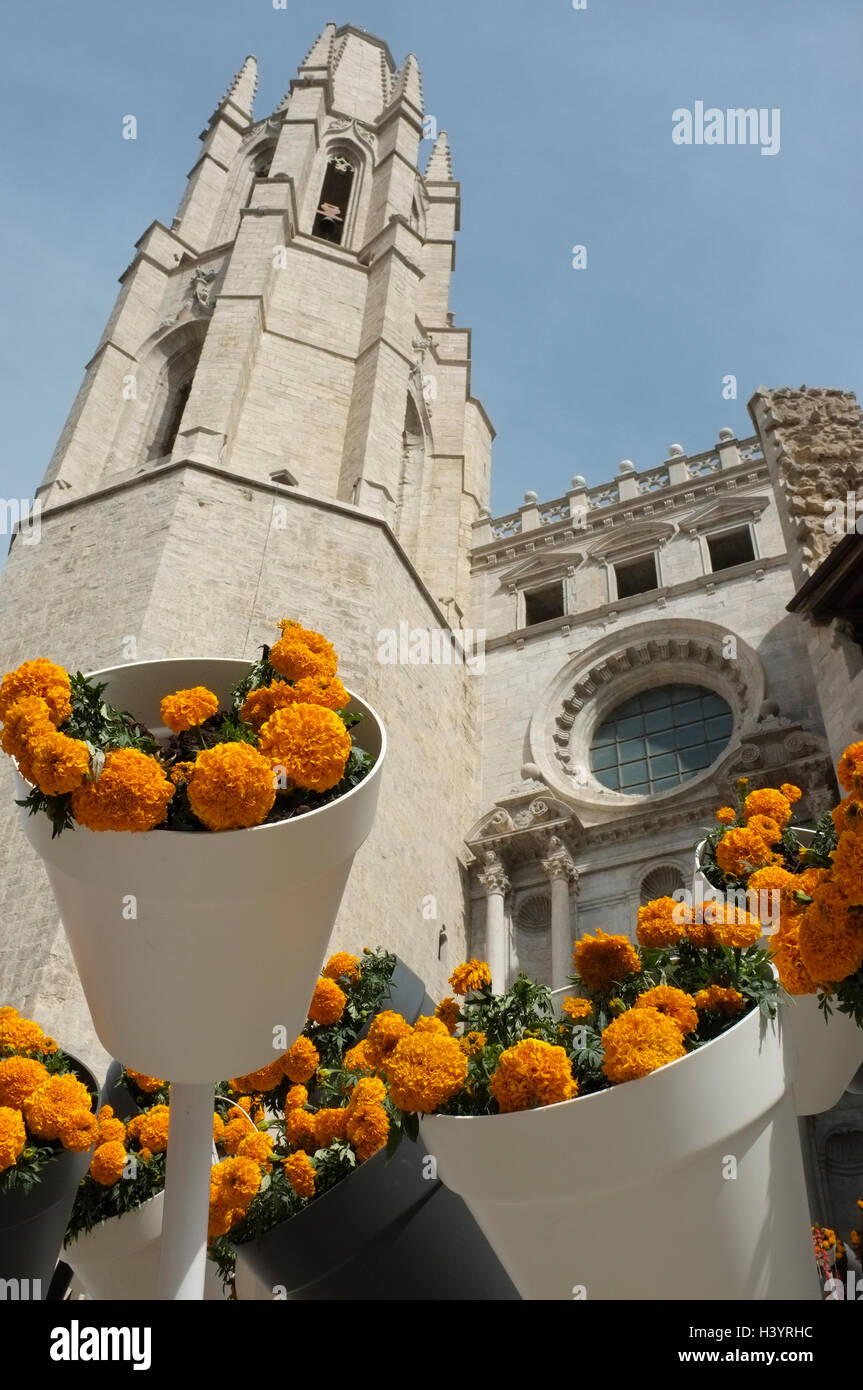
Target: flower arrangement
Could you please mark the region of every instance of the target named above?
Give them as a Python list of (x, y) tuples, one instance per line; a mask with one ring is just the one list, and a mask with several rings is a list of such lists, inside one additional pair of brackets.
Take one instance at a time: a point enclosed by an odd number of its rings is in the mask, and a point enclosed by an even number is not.
[(756, 1007), (768, 1018), (775, 1015), (778, 990), (766, 951), (758, 945), (762, 925), (749, 914), (708, 904), (701, 915), (672, 899), (660, 897), (638, 910), (637, 943), (599, 930), (582, 938), (574, 948), (573, 993), (565, 998), (558, 1017), (549, 988), (521, 975), (504, 994), (493, 995), (488, 964), (474, 959), (456, 968), (449, 982), (455, 996), (442, 999), (433, 1017), (421, 1017), (413, 1027), (397, 1015), (381, 1015), (372, 1026), (360, 1059), (364, 1074), (385, 1082), (393, 1148), (404, 1134), (416, 1138), (420, 1114), (493, 1115), (552, 1105), (639, 1079), (711, 1041)]
[(97, 1120), (93, 1112), (93, 1095), (72, 1069), (68, 1059), (35, 1021), (22, 1017), (13, 1006), (0, 1006), (0, 1194), (17, 1190), (27, 1191), (40, 1180), (44, 1169), (65, 1150), (82, 1153), (93, 1146), (97, 1138)]
[(836, 807), (819, 820), (810, 843), (804, 843), (792, 823), (792, 808), (802, 795), (799, 789), (789, 784), (749, 791), (745, 779), (738, 784), (738, 808), (724, 807), (717, 812), (718, 827), (709, 832), (701, 853), (700, 867), (706, 879), (719, 890), (752, 894), (775, 893), (780, 908), (772, 925), (771, 954), (783, 988), (791, 995), (817, 994), (819, 1006), (828, 1018), (834, 1005), (863, 1028), (863, 741), (848, 746), (837, 766), (838, 779), (846, 794)]
[(280, 622), (281, 638), (255, 662), (233, 688), (229, 707), (221, 710), (219, 698), (203, 686), (167, 693), (161, 702), (161, 718), (171, 737), (160, 741), (129, 712), (114, 709), (102, 699), (106, 688), (42, 658), (25, 662), (0, 681), (0, 747), (16, 760), (21, 776), (33, 786), (21, 805), (50, 817), (55, 835), (80, 824), (94, 831), (146, 831), (158, 828), (189, 831), (241, 829), (288, 818), (322, 806), (357, 785), (371, 769), (373, 758), (353, 743), (350, 730), (363, 716), (346, 712), (351, 698), (336, 674), (338, 658), (326, 638), (292, 620)]

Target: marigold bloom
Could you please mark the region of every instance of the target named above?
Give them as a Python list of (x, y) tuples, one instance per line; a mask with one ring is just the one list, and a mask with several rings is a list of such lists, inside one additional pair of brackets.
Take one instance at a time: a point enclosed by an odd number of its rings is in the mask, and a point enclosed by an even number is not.
[(26, 1141), (26, 1132), (21, 1113), (16, 1107), (0, 1106), (0, 1172), (15, 1165), (17, 1159), (23, 1151)]
[(398, 1042), (402, 1039), (411, 1035), (412, 1029), (402, 1015), (394, 1011), (386, 1010), (378, 1014), (372, 1021), (365, 1041), (364, 1054), (371, 1067), (375, 1069), (383, 1068)]
[(593, 1011), (593, 1004), (589, 999), (579, 996), (568, 996), (563, 999), (562, 1012), (574, 1022), (581, 1022), (592, 1016)]
[(451, 1036), (450, 1031), (442, 1020), (435, 1016), (423, 1016), (418, 1018), (413, 1026), (415, 1033), (427, 1033), (436, 1034), (440, 1036)]
[(167, 779), (160, 763), (153, 757), (131, 747), (108, 751), (99, 780), (84, 784), (72, 793), (72, 812), (78, 823), (94, 831), (122, 831), (143, 832), (153, 829), (166, 819), (168, 804), (176, 790)]
[(318, 1111), (314, 1117), (315, 1138), (317, 1148), (326, 1148), (335, 1140), (344, 1140), (347, 1132), (348, 1110), (341, 1108), (325, 1108)]
[(753, 817), (764, 816), (777, 824), (780, 830), (784, 828), (791, 816), (791, 803), (781, 792), (771, 788), (764, 788), (749, 793), (744, 800), (743, 809), (745, 820), (750, 823)]
[(122, 1142), (113, 1140), (102, 1143), (95, 1150), (90, 1165), (89, 1172), (96, 1182), (103, 1186), (112, 1186), (122, 1177), (128, 1157), (127, 1153)]
[(311, 1040), (301, 1035), (280, 1060), (284, 1075), (293, 1083), (304, 1084), (310, 1080), (319, 1065), (320, 1057), (318, 1052)]
[(745, 1001), (743, 995), (735, 989), (722, 987), (717, 985), (712, 985), (697, 992), (694, 1000), (696, 1009), (700, 1012), (722, 1013), (732, 1015), (742, 1012), (745, 1006)]
[(779, 862), (779, 857), (774, 853), (764, 837), (748, 827), (733, 827), (726, 831), (715, 847), (717, 864), (727, 876), (745, 879), (754, 871), (767, 865)]
[(71, 684), (66, 670), (45, 658), (38, 658), (26, 662), (4, 676), (0, 685), (0, 717), (5, 723), (8, 710), (24, 697), (37, 696), (44, 700), (49, 708), (51, 721), (56, 727), (62, 724), (71, 716)]
[(793, 784), (787, 783), (783, 783), (780, 787), (780, 792), (789, 803), (793, 804), (799, 801), (802, 797), (802, 793), (801, 789)]
[(698, 1026), (698, 1018), (693, 995), (672, 986), (660, 985), (641, 993), (635, 1001), (633, 1008), (654, 1008), (677, 1024), (684, 1036), (696, 1030)]
[(272, 1171), (272, 1158), (273, 1138), (264, 1132), (258, 1130), (246, 1134), (238, 1146), (237, 1152), (238, 1156), (251, 1158), (260, 1165), (263, 1171), (268, 1173)]
[(434, 1015), (441, 1020), (449, 1033), (453, 1034), (460, 1019), (460, 1007), (456, 999), (451, 996), (447, 996), (438, 1003)]
[(296, 687), (285, 681), (275, 681), (268, 686), (256, 688), (248, 693), (240, 709), (240, 718), (258, 731), (277, 710), (291, 706), (297, 702)]
[(813, 980), (823, 984), (836, 984), (856, 973), (863, 962), (863, 915), (855, 911), (837, 883), (828, 878), (815, 889), (812, 902), (806, 909), (802, 917), (798, 937), (800, 956), (803, 965)]
[(18, 1056), (13, 1056), (0, 1061), (0, 1106), (7, 1107), (20, 1108), (24, 1102), (38, 1087), (49, 1079), (49, 1073), (42, 1063), (34, 1059)]
[[(762, 933), (761, 923), (757, 918), (745, 911), (733, 906), (707, 899), (703, 904), (703, 916), (706, 932), (706, 940), (703, 944), (715, 947), (720, 946), (739, 948), (747, 948), (757, 943)], [(688, 933), (691, 937), (693, 928), (688, 928)]]
[(316, 985), (308, 1011), (308, 1018), (313, 1022), (325, 1026), (337, 1023), (342, 1016), (347, 1000), (346, 995), (333, 979), (321, 977)]
[(189, 803), (193, 812), (209, 830), (216, 831), (246, 828), (260, 824), (264, 820), (274, 804), (276, 793), (271, 768), (267, 759), (249, 744), (229, 742), (216, 745), (199, 753), (187, 782)]
[(833, 854), (832, 879), (853, 906), (863, 906), (863, 833), (846, 832), (841, 835), (836, 849)]
[(310, 1112), (300, 1109), (292, 1109), (286, 1116), (285, 1128), (286, 1138), (292, 1147), (314, 1152), (317, 1147), (317, 1142), (315, 1118)]
[(237, 1154), (243, 1141), (252, 1131), (249, 1119), (241, 1114), (235, 1114), (224, 1126), (219, 1140), (220, 1146), (229, 1155), (233, 1156)]
[(792, 925), (804, 908), (795, 897), (798, 891), (808, 891), (803, 883), (804, 875), (794, 874), (779, 865), (770, 865), (755, 872), (749, 879), (747, 885), (747, 893), (756, 893), (760, 896), (762, 892), (779, 892), (779, 927), (780, 933), (788, 926)]
[(737, 813), (733, 807), (725, 806), (718, 809), (716, 813), (716, 819), (722, 824), (728, 825), (733, 824), (736, 819)]
[[(837, 776), (840, 784), (846, 791), (863, 790), (863, 741), (859, 741), (849, 745), (844, 751), (837, 765)], [(0, 717), (2, 717), (2, 706), (0, 706)]]
[(130, 1078), (137, 1089), (143, 1093), (150, 1094), (157, 1092), (163, 1089), (166, 1084), (165, 1080), (152, 1077), (146, 1074), (142, 1074), (135, 1071), (128, 1067), (125, 1067), (126, 1076)]
[(667, 1064), (684, 1056), (686, 1051), (681, 1030), (675, 1021), (656, 1009), (646, 1007), (627, 1011), (611, 1022), (602, 1033), (604, 1052), (603, 1072), (609, 1081), (619, 1084), (643, 1077)]
[(224, 1121), (219, 1113), (214, 1111), (213, 1116), (213, 1142), (218, 1145), (221, 1141), (225, 1131), (226, 1126)]
[(795, 917), (794, 924), (785, 926), (779, 936), (772, 939), (770, 947), (771, 957), (776, 967), (780, 983), (787, 993), (793, 995), (815, 994), (817, 985), (810, 975), (801, 958), (799, 946), (799, 927), (800, 917)]
[(330, 957), (321, 971), (322, 977), (337, 981), (344, 978), (353, 983), (361, 977), (361, 967), (359, 958), (346, 952), (337, 952)]
[(403, 1110), (430, 1114), (448, 1100), (463, 1086), (467, 1073), (468, 1060), (455, 1039), (431, 1033), (420, 1033), (404, 1037), (397, 1043), (386, 1064), (390, 1094), (394, 1104)]
[(247, 1074), (231, 1079), (229, 1083), (233, 1091), (241, 1093), (250, 1092), (261, 1093), (273, 1090), (279, 1083), (283, 1075), (283, 1058), (277, 1057), (273, 1062), (253, 1073)]
[(218, 697), (202, 685), (178, 691), (163, 698), (160, 707), (161, 718), (166, 727), (176, 734), (200, 725), (218, 712), (219, 704)]
[(489, 1082), (489, 1090), (497, 1102), (500, 1113), (508, 1113), (558, 1103), (573, 1098), (577, 1093), (577, 1084), (572, 1075), (571, 1063), (564, 1049), (541, 1040), (531, 1038), (522, 1040), (504, 1051), (499, 1058), (498, 1065)]
[(471, 959), (455, 968), (448, 981), (455, 995), (463, 997), (472, 992), (479, 992), (491, 986), (492, 982), (490, 967), (487, 963), (472, 957)]
[(312, 1198), (315, 1194), (315, 1170), (307, 1154), (302, 1150), (283, 1159), (283, 1164), (286, 1175), (295, 1193), (301, 1198)]
[(33, 776), (38, 787), (45, 795), (56, 796), (72, 792), (82, 785), (90, 772), (90, 753), (84, 741), (71, 738), (53, 729), (49, 732), (38, 734), (31, 742)]
[(282, 636), (270, 649), (269, 658), (273, 668), (289, 680), (296, 681), (306, 678), (329, 678), (335, 675), (338, 661), (334, 648), (321, 634), (304, 628), (299, 624), (284, 620), (281, 624)]
[(100, 1108), (97, 1117), (97, 1143), (101, 1145), (110, 1142), (124, 1143), (126, 1136), (126, 1126), (123, 1120), (114, 1116), (113, 1108), (108, 1104)]
[(329, 790), (341, 781), (352, 746), (350, 735), (339, 716), (325, 707), (308, 704), (296, 704), (276, 711), (261, 728), (258, 747), (276, 769), (282, 769), (289, 784), (321, 793)]
[(86, 1086), (70, 1073), (52, 1076), (28, 1096), (21, 1108), (29, 1132), (36, 1138), (51, 1140), (59, 1138), (61, 1127), (74, 1113), (91, 1110), (91, 1098)]
[(385, 1146), (389, 1132), (389, 1119), (383, 1105), (373, 1102), (352, 1106), (347, 1113), (346, 1134), (360, 1162), (364, 1162)]
[(259, 1164), (252, 1158), (245, 1156), (237, 1156), (225, 1159), (211, 1169), (211, 1206), (219, 1206), (226, 1210), (245, 1209), (259, 1190), (262, 1176)]
[(17, 761), (20, 773), (25, 780), (35, 785), (32, 746), (34, 740), (55, 730), (50, 708), (45, 700), (37, 696), (25, 696), (7, 709), (0, 739), (0, 745), (6, 753)]
[(308, 1103), (308, 1092), (305, 1086), (301, 1085), (295, 1085), (290, 1087), (286, 1094), (285, 1101), (285, 1111), (302, 1108)]
[(163, 1152), (167, 1150), (169, 1135), (169, 1106), (159, 1105), (154, 1107), (145, 1113), (139, 1136), (141, 1146), (149, 1148), (153, 1153)]
[(667, 895), (653, 900), (638, 908), (636, 936), (640, 945), (645, 948), (667, 947), (675, 944), (683, 938), (686, 922), (691, 916), (690, 910), (686, 904)]
[(841, 834), (847, 831), (857, 832), (863, 825), (863, 800), (860, 793), (851, 792), (841, 800), (837, 806), (830, 812), (837, 834)]
[(747, 822), (747, 828), (763, 839), (770, 847), (778, 844), (781, 839), (782, 831), (777, 821), (765, 815), (752, 815)]
[(365, 1039), (360, 1041), (346, 1052), (344, 1058), (344, 1068), (349, 1071), (374, 1070), (375, 1064), (369, 1057)]
[(175, 786), (188, 781), (194, 769), (195, 765), (195, 761), (181, 761), (173, 764), (170, 770), (169, 775), (170, 780)]
[(576, 972), (588, 989), (595, 993), (606, 993), (613, 984), (640, 970), (641, 963), (637, 952), (627, 937), (622, 935), (609, 935), (599, 928), (595, 936), (585, 935), (574, 947), (573, 958)]
[(10, 1006), (0, 1014), (0, 1051), (13, 1050), (17, 1053), (36, 1053), (46, 1055), (57, 1051), (56, 1043), (44, 1033), (39, 1024), (34, 1021), (21, 1017), (15, 1009)]
[(65, 1149), (82, 1152), (92, 1147), (98, 1141), (98, 1127), (96, 1118), (88, 1107), (82, 1106), (68, 1111), (61, 1119), (58, 1128), (58, 1138)]
[(361, 1104), (382, 1103), (386, 1096), (386, 1087), (383, 1081), (376, 1077), (359, 1079), (354, 1086), (351, 1092), (350, 1107), (355, 1107)]
[(457, 1039), (459, 1046), (466, 1056), (470, 1058), (478, 1054), (485, 1047), (487, 1040), (486, 1034), (482, 1031), (472, 1030)]

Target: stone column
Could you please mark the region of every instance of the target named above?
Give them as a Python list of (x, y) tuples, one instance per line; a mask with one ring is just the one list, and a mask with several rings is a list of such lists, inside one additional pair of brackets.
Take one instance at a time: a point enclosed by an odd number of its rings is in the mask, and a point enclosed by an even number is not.
[(550, 847), (549, 856), (542, 861), (542, 866), (549, 878), (551, 886), (551, 935), (552, 989), (564, 988), (568, 977), (572, 972), (572, 939), (570, 913), (570, 897), (571, 885), (577, 885), (578, 873), (568, 852), (555, 836)]
[(505, 899), (511, 885), (500, 860), (490, 852), (486, 855), (486, 866), (476, 877), (486, 896), (486, 959), (491, 971), (493, 991), (497, 993), (505, 991), (507, 984), (507, 968), (508, 960), (505, 912)]

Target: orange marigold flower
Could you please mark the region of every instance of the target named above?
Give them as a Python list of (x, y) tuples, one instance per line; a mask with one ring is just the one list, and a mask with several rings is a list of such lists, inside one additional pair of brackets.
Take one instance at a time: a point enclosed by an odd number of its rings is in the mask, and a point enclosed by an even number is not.
[(677, 1024), (684, 1036), (696, 1030), (698, 1025), (698, 1018), (693, 995), (672, 986), (660, 985), (641, 993), (635, 1001), (633, 1008), (654, 1008)]
[(856, 973), (863, 961), (863, 918), (859, 912), (855, 912), (847, 897), (832, 879), (827, 879), (815, 889), (812, 902), (806, 909), (802, 917), (798, 938), (801, 961), (812, 979), (822, 984), (836, 984)]
[(779, 927), (780, 933), (788, 926), (792, 925), (803, 909), (795, 896), (798, 891), (808, 891), (803, 882), (804, 875), (796, 875), (779, 865), (770, 865), (756, 871), (749, 879), (747, 885), (747, 894), (754, 893), (759, 895), (763, 892), (772, 893), (779, 891)]
[(793, 784), (787, 783), (783, 783), (780, 787), (780, 792), (789, 803), (793, 804), (799, 801), (802, 797), (802, 793), (801, 789)]
[(717, 985), (712, 985), (697, 992), (694, 1000), (696, 1009), (700, 1012), (722, 1013), (732, 1015), (742, 1012), (745, 1006), (745, 1001), (743, 995), (735, 989), (722, 987)]
[(314, 1152), (318, 1148), (315, 1121), (315, 1117), (307, 1111), (302, 1109), (293, 1109), (287, 1113), (285, 1126), (286, 1138), (292, 1147)]
[(320, 1057), (318, 1052), (311, 1040), (301, 1035), (281, 1059), (281, 1065), (285, 1076), (293, 1083), (304, 1084), (312, 1078), (319, 1064)]
[(188, 781), (194, 769), (195, 765), (195, 761), (181, 761), (173, 764), (168, 775), (171, 781), (175, 786)]
[(359, 958), (346, 952), (337, 952), (330, 957), (321, 971), (322, 977), (338, 981), (345, 977), (351, 984), (359, 979), (362, 973)]
[(343, 710), (349, 705), (351, 696), (340, 680), (334, 676), (307, 676), (296, 681), (294, 689), (297, 700), (302, 703), (322, 706), (335, 712)]
[(472, 1030), (467, 1033), (462, 1035), (457, 1041), (461, 1049), (468, 1058), (475, 1056), (485, 1047), (487, 1040), (485, 1032)]
[(102, 1186), (112, 1186), (122, 1177), (128, 1157), (127, 1153), (122, 1142), (113, 1140), (102, 1143), (96, 1148), (91, 1161), (89, 1171), (94, 1180)]
[(209, 830), (216, 831), (246, 828), (260, 824), (272, 808), (276, 794), (271, 765), (251, 744), (227, 742), (202, 751), (197, 758), (187, 783), (189, 803), (193, 812)]
[(728, 825), (733, 824), (736, 819), (737, 813), (733, 807), (725, 806), (718, 809), (716, 813), (716, 818), (720, 823)]
[(72, 1074), (53, 1075), (28, 1096), (21, 1108), (29, 1132), (36, 1138), (51, 1140), (59, 1138), (61, 1127), (70, 1116), (80, 1111), (90, 1111), (92, 1102), (87, 1087)]
[(863, 833), (846, 832), (841, 835), (836, 849), (833, 854), (832, 879), (853, 906), (863, 906)]
[(644, 1007), (627, 1011), (611, 1022), (602, 1033), (604, 1052), (603, 1072), (609, 1081), (619, 1084), (643, 1077), (667, 1064), (684, 1056), (686, 1052), (682, 1033), (677, 1023), (656, 1009)]
[(152, 830), (166, 819), (168, 804), (176, 790), (166, 778), (162, 766), (154, 757), (132, 748), (122, 748), (107, 752), (102, 771), (97, 781), (87, 782), (72, 793), (72, 812), (78, 823), (94, 831), (123, 831), (142, 832)]
[(153, 1153), (165, 1152), (168, 1146), (169, 1134), (169, 1107), (165, 1105), (157, 1105), (145, 1113), (139, 1136), (141, 1146), (149, 1148)]
[(50, 708), (45, 700), (37, 696), (26, 696), (19, 700), (7, 710), (0, 740), (0, 745), (6, 753), (17, 761), (20, 773), (25, 780), (35, 785), (32, 748), (33, 740), (55, 730)]
[(564, 1049), (530, 1037), (521, 1041), (505, 1050), (500, 1056), (497, 1067), (489, 1082), (489, 1090), (497, 1102), (500, 1113), (508, 1113), (557, 1103), (573, 1098), (577, 1093), (577, 1084), (572, 1075), (571, 1063)]
[(240, 709), (240, 718), (258, 731), (276, 710), (288, 707), (297, 702), (296, 687), (285, 681), (275, 681), (268, 686), (256, 688), (248, 693)]
[(448, 981), (455, 995), (463, 997), (472, 992), (479, 992), (491, 986), (492, 982), (490, 967), (487, 963), (472, 957), (471, 959), (455, 968)]
[(312, 1198), (315, 1194), (315, 1169), (308, 1156), (305, 1152), (301, 1151), (287, 1157), (282, 1163), (287, 1177), (295, 1193), (301, 1198)]
[[(706, 944), (713, 947), (720, 946), (734, 947), (743, 949), (753, 945), (759, 940), (762, 933), (761, 923), (758, 919), (744, 910), (721, 902), (708, 900), (703, 903), (703, 919), (707, 933)], [(687, 934), (692, 935), (691, 927)]]
[(11, 1007), (0, 1016), (0, 1051), (12, 1050), (17, 1053), (37, 1053), (45, 1055), (56, 1051), (56, 1043), (44, 1033), (41, 1027), (34, 1021), (21, 1017), (16, 1010)]
[(782, 987), (791, 995), (815, 994), (817, 985), (810, 975), (801, 958), (799, 946), (799, 917), (794, 919), (795, 925), (786, 925), (779, 936), (772, 939), (770, 947), (771, 957), (776, 967)]
[(45, 658), (38, 658), (27, 662), (5, 675), (0, 683), (0, 719), (5, 721), (9, 710), (24, 697), (37, 696), (44, 700), (49, 708), (51, 721), (56, 727), (62, 724), (71, 716), (71, 684), (66, 670)]
[(831, 815), (837, 834), (841, 834), (847, 831), (856, 832), (863, 824), (863, 802), (859, 793), (851, 792), (832, 810)]
[(283, 769), (287, 784), (318, 792), (328, 791), (341, 781), (352, 746), (350, 735), (339, 716), (325, 707), (308, 704), (295, 704), (276, 711), (261, 728), (259, 740), (260, 752), (268, 757), (274, 769)]
[(442, 1020), (435, 1016), (423, 1016), (418, 1018), (413, 1026), (415, 1033), (427, 1033), (436, 1034), (440, 1036), (451, 1036), (450, 1031)]
[(98, 1132), (98, 1141), (99, 1145), (111, 1142), (117, 1142), (124, 1144), (126, 1136), (126, 1126), (123, 1120), (115, 1117), (113, 1109), (109, 1104), (100, 1108), (97, 1118)]
[(38, 1087), (49, 1079), (49, 1073), (42, 1063), (34, 1059), (18, 1056), (14, 1056), (0, 1061), (0, 1106), (7, 1107), (20, 1108), (24, 1102)]
[(379, 1103), (365, 1103), (351, 1107), (347, 1113), (346, 1136), (354, 1149), (360, 1162), (365, 1162), (386, 1144), (390, 1128), (389, 1119), (383, 1106)]
[(609, 935), (599, 928), (594, 936), (587, 935), (575, 944), (573, 956), (576, 972), (587, 988), (594, 993), (605, 993), (615, 983), (640, 970), (641, 963), (637, 952), (627, 937), (622, 935)]
[[(858, 741), (849, 745), (844, 751), (837, 765), (837, 776), (841, 786), (848, 792), (858, 789), (863, 789), (863, 741)], [(2, 716), (2, 705), (0, 705), (0, 716)]]
[(148, 1094), (152, 1094), (163, 1089), (166, 1084), (165, 1080), (152, 1077), (146, 1074), (141, 1074), (126, 1066), (124, 1069), (127, 1077), (131, 1079), (136, 1088), (143, 1093)]
[(747, 828), (763, 839), (770, 846), (776, 845), (781, 839), (782, 831), (777, 821), (765, 815), (755, 815), (750, 817), (747, 823)]
[(279, 624), (283, 635), (270, 649), (269, 660), (274, 669), (289, 680), (296, 681), (306, 678), (328, 678), (335, 675), (338, 661), (334, 648), (321, 634), (304, 628), (299, 624), (289, 620), (284, 620)]
[(211, 1169), (211, 1205), (220, 1206), (228, 1210), (245, 1209), (259, 1190), (262, 1176), (259, 1164), (252, 1158), (245, 1156), (235, 1156), (223, 1160)]
[(226, 1153), (232, 1156), (236, 1155), (244, 1139), (252, 1132), (249, 1119), (241, 1113), (235, 1113), (233, 1118), (229, 1118), (228, 1123), (224, 1125), (220, 1138), (220, 1145)]
[(412, 1029), (402, 1015), (389, 1009), (376, 1015), (371, 1024), (365, 1041), (364, 1054), (369, 1066), (374, 1069), (383, 1068), (400, 1039), (411, 1036)]
[(342, 1016), (347, 1000), (346, 995), (334, 980), (326, 977), (321, 977), (316, 985), (308, 1011), (308, 1018), (313, 1022), (325, 1026), (337, 1023)]
[(82, 1152), (93, 1146), (98, 1141), (98, 1127), (96, 1119), (89, 1107), (89, 1096), (88, 1105), (72, 1108), (61, 1117), (58, 1127), (58, 1137), (63, 1147), (71, 1151)]
[(585, 1020), (593, 1014), (593, 1004), (589, 999), (579, 996), (568, 996), (563, 999), (562, 1012), (575, 1022), (580, 1022)]
[(26, 1132), (21, 1113), (17, 1108), (0, 1106), (0, 1172), (15, 1165), (17, 1159), (23, 1151), (26, 1141)]
[(246, 1134), (238, 1146), (237, 1155), (251, 1158), (260, 1165), (263, 1171), (268, 1173), (272, 1171), (272, 1157), (273, 1139), (265, 1132), (257, 1130)]
[(82, 785), (90, 772), (90, 754), (85, 742), (71, 738), (53, 729), (36, 735), (31, 742), (33, 778), (40, 791), (47, 795), (56, 796), (71, 792)]
[(365, 1078), (358, 1080), (351, 1091), (350, 1108), (361, 1104), (382, 1103), (386, 1096), (386, 1088), (382, 1080), (376, 1078)]
[(308, 1092), (305, 1086), (301, 1085), (295, 1085), (290, 1087), (286, 1094), (285, 1101), (285, 1111), (303, 1108), (308, 1102)]
[(166, 727), (176, 734), (200, 725), (218, 712), (219, 704), (218, 697), (202, 685), (178, 691), (163, 698), (160, 707), (161, 717)]
[(776, 823), (781, 832), (791, 817), (791, 806), (788, 800), (781, 792), (771, 788), (764, 788), (749, 793), (744, 800), (743, 811), (748, 825), (754, 816), (763, 816)]
[[(278, 1057), (271, 1063), (255, 1072), (231, 1079), (229, 1083), (232, 1090), (238, 1093), (252, 1092), (261, 1093), (273, 1090), (279, 1083), (283, 1075), (283, 1058)], [(251, 1108), (245, 1105), (244, 1109)]]
[(764, 837), (748, 827), (733, 827), (726, 831), (716, 846), (716, 859), (719, 866), (727, 876), (745, 879), (754, 871), (767, 865), (779, 862), (779, 856), (774, 853)]
[(213, 1141), (216, 1145), (220, 1143), (224, 1134), (226, 1126), (224, 1121), (218, 1112), (213, 1112)]
[(636, 934), (639, 944), (645, 948), (667, 947), (675, 944), (683, 938), (686, 922), (691, 918), (691, 912), (687, 905), (669, 896), (664, 896), (653, 900), (638, 909)]
[(397, 1043), (386, 1064), (391, 1099), (401, 1110), (425, 1113), (431, 1113), (457, 1093), (463, 1085), (467, 1074), (468, 1061), (456, 1040), (433, 1033), (420, 1033), (404, 1037)]
[(326, 1148), (335, 1140), (344, 1140), (346, 1136), (348, 1113), (346, 1109), (332, 1108), (326, 1108), (318, 1111), (314, 1117), (315, 1136), (317, 1148)]
[(460, 1007), (456, 999), (451, 996), (447, 996), (438, 1003), (434, 1015), (441, 1020), (449, 1033), (453, 1034), (460, 1019), (461, 1015)]

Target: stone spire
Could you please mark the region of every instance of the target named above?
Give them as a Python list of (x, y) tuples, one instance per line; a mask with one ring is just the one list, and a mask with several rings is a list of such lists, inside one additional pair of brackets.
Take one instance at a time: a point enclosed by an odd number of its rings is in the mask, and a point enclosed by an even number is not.
[(307, 69), (329, 68), (332, 60), (333, 43), (336, 33), (336, 24), (329, 21), (322, 32), (318, 37), (300, 67), (300, 71)]
[(451, 154), (447, 132), (442, 130), (434, 144), (425, 172), (425, 182), (453, 182), (453, 176)]
[(420, 113), (424, 111), (421, 74), (417, 59), (413, 54), (409, 54), (397, 76), (393, 90), (392, 101), (408, 101)]
[(247, 120), (251, 120), (254, 100), (258, 85), (257, 59), (252, 55), (248, 55), (216, 109), (213, 119), (230, 107)]

